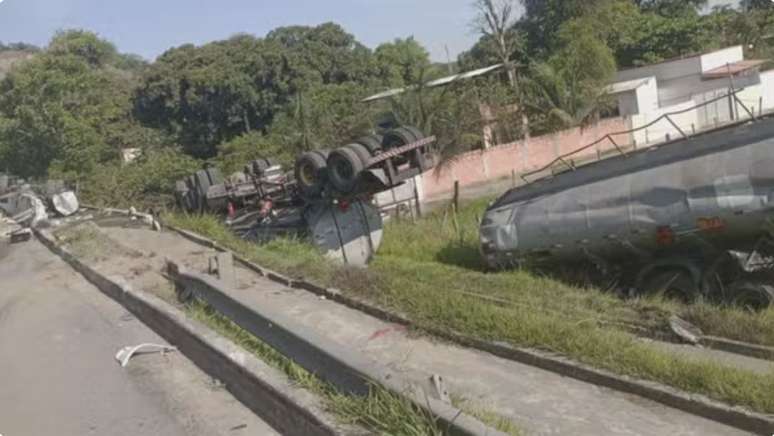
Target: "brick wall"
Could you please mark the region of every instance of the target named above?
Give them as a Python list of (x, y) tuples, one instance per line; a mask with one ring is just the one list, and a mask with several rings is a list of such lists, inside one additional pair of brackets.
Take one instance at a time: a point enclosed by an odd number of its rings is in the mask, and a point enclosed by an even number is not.
[[(603, 120), (584, 129), (574, 128), (548, 135), (533, 137), (525, 140), (493, 147), (486, 150), (469, 152), (459, 157), (454, 163), (444, 167), (440, 171), (432, 170), (420, 176), (421, 186), (420, 191), (424, 201), (431, 201), (446, 197), (453, 189), (454, 180), (459, 181), (461, 187), (465, 187), (482, 184), (511, 176), (512, 172), (519, 175), (544, 166), (563, 154), (569, 153), (593, 142), (609, 134), (630, 130), (630, 122), (628, 118), (612, 118)], [(615, 148), (612, 143), (606, 141), (573, 157), (574, 158), (591, 157)], [(632, 144), (631, 134), (614, 136), (619, 145)]]

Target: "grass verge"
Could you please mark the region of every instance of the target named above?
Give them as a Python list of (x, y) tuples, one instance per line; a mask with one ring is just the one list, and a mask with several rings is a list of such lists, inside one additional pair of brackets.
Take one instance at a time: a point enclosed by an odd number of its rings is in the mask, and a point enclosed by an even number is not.
[(487, 340), (505, 341), (511, 344), (558, 352), (584, 363), (621, 374), (655, 381), (761, 412), (774, 413), (774, 374), (763, 376), (739, 369), (706, 362), (689, 361), (638, 341), (629, 331), (633, 327), (650, 330), (663, 329), (670, 314), (678, 313), (695, 322), (711, 334), (722, 332), (743, 335), (756, 333), (754, 337), (735, 337), (745, 341), (774, 344), (774, 319), (771, 311), (754, 316), (734, 309), (719, 309), (707, 306), (685, 306), (658, 300), (624, 300), (591, 288), (574, 287), (524, 271), (489, 274), (482, 271), (477, 252), (477, 219), (483, 211), (483, 202), (476, 202), (456, 215), (434, 214), (414, 224), (396, 222), (387, 226), (384, 245), (368, 270), (344, 267), (326, 261), (310, 247), (297, 241), (281, 240), (260, 247), (239, 240), (214, 217), (169, 216), (167, 221), (209, 237), (255, 262), (295, 277), (302, 276), (359, 296), (409, 317), (421, 328), (440, 328)]
[[(372, 387), (368, 396), (362, 397), (341, 394), (333, 387), (298, 365), (231, 321), (217, 313), (214, 309), (200, 302), (195, 302), (186, 306), (187, 315), (206, 324), (271, 366), (280, 370), (299, 386), (321, 397), (329, 411), (346, 423), (359, 425), (376, 434), (414, 436), (437, 435), (443, 434), (440, 424), (431, 416), (408, 400), (377, 386)], [(482, 421), (494, 424), (507, 433), (516, 436), (523, 434), (511, 423), (503, 420), (488, 412), (476, 409), (474, 416), (487, 418)]]

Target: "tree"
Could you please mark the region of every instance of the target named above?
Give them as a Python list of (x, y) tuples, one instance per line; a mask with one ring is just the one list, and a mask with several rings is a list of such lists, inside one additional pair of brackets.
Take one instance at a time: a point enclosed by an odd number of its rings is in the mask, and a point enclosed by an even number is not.
[(634, 0), (634, 3), (645, 12), (653, 12), (666, 17), (673, 17), (686, 14), (690, 14), (694, 15), (708, 4), (708, 0)]
[(53, 39), (46, 50), (14, 69), (0, 84), (0, 144), (0, 166), (12, 168), (14, 173), (27, 177), (41, 177), (53, 171), (67, 178), (75, 179), (94, 170), (101, 163), (117, 159), (121, 148), (141, 145), (134, 142), (139, 138), (149, 139), (154, 136), (133, 122), (129, 109), (129, 99), (132, 82), (108, 63), (115, 57), (111, 45), (86, 31), (59, 32)]
[(377, 83), (378, 73), (371, 52), (338, 25), (326, 23), (316, 27), (296, 26), (275, 29), (262, 39), (247, 35), (237, 35), (225, 41), (213, 42), (200, 47), (185, 45), (164, 53), (143, 75), (142, 83), (135, 93), (135, 113), (147, 126), (163, 130), (176, 139), (187, 153), (199, 158), (213, 158), (217, 153), (217, 145), (256, 130), (266, 135), (275, 118), (286, 106), (291, 104), (310, 90), (329, 85)]
[(600, 40), (594, 29), (581, 19), (577, 19), (564, 24), (558, 37), (563, 46), (546, 61), (532, 64), (522, 90), (524, 103), (536, 121), (535, 128), (540, 131), (548, 132), (579, 125), (583, 126), (597, 119), (608, 104), (605, 88), (614, 75), (616, 67), (612, 51)]
[(384, 43), (380, 45), (375, 49), (374, 54), (376, 64), (382, 83), (388, 86), (400, 87), (415, 83), (419, 78), (423, 71), (427, 69), (431, 64), (429, 54), (426, 49), (419, 44), (413, 37), (403, 39), (398, 38), (389, 43)]
[(526, 51), (530, 58), (546, 59), (556, 47), (558, 34), (563, 24), (572, 19), (583, 16), (600, 2), (609, 0), (521, 0), (524, 7), (524, 14), (517, 26), (525, 34), (526, 44)]
[(520, 36), (514, 29), (516, 22), (516, 0), (476, 0), (473, 5), (477, 12), (473, 25), (476, 31), (493, 44), (500, 62), (505, 66), (509, 82), (512, 86), (516, 86), (516, 67), (512, 62), (514, 53), (520, 50)]
[(118, 55), (115, 46), (110, 42), (100, 38), (95, 34), (91, 32), (83, 30), (69, 30), (58, 32), (48, 45), (47, 51), (51, 54), (59, 56), (72, 55), (79, 57), (93, 67), (102, 67), (114, 61)]

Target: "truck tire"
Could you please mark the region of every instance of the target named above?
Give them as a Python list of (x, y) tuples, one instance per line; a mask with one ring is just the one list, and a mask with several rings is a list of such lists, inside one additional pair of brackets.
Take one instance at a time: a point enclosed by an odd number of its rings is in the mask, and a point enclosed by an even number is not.
[(411, 126), (404, 126), (397, 128), (390, 131), (385, 134), (382, 143), (383, 149), (388, 150), (406, 145), (424, 138), (425, 136), (418, 128)]
[[(424, 139), (426, 136), (422, 131), (415, 127), (411, 126), (402, 126), (385, 134), (383, 142), (384, 150), (388, 150), (399, 147)], [(425, 149), (420, 149), (410, 153), (407, 160), (399, 160), (398, 163), (402, 164), (408, 161), (412, 167), (425, 171), (429, 166), (425, 156)]]
[(196, 182), (197, 187), (196, 192), (198, 199), (198, 211), (204, 213), (207, 209), (207, 193), (211, 185), (210, 178), (206, 170), (199, 170), (194, 175)]
[(348, 148), (354, 151), (358, 156), (363, 164), (364, 168), (367, 168), (368, 163), (373, 156), (371, 152), (365, 146), (358, 143), (353, 143), (345, 146), (345, 148)]
[(211, 186), (223, 184), (225, 180), (221, 172), (218, 168), (212, 167), (206, 170), (208, 175)]
[(328, 176), (327, 160), (328, 152), (324, 150), (322, 151), (315, 151), (304, 153), (297, 159), (294, 172), (297, 185), (304, 196), (311, 197), (318, 196), (322, 191)]
[(187, 196), (187, 200), (188, 206), (187, 210), (190, 212), (194, 212), (199, 210), (200, 195), (198, 193), (198, 187), (196, 182), (196, 178), (193, 174), (187, 178), (187, 183), (189, 190)]
[(729, 293), (731, 298), (731, 302), (735, 305), (753, 311), (762, 311), (774, 305), (774, 287), (758, 283), (748, 282), (735, 282), (729, 288)]
[(383, 136), (374, 134), (362, 137), (358, 139), (354, 142), (363, 146), (369, 151), (372, 156), (376, 155), (382, 151)]
[(185, 180), (178, 180), (175, 185), (175, 198), (177, 207), (181, 209), (186, 209), (186, 201), (185, 201), (187, 194), (189, 191), (187, 184)]
[(661, 269), (653, 272), (643, 281), (640, 291), (646, 295), (659, 295), (669, 299), (674, 299), (686, 303), (690, 303), (696, 301), (700, 294), (699, 287), (693, 278), (688, 272), (681, 269)]
[(342, 147), (332, 152), (328, 158), (328, 166), (329, 178), (335, 189), (342, 193), (349, 193), (354, 190), (359, 176), (365, 168), (365, 164), (357, 153), (352, 148)]

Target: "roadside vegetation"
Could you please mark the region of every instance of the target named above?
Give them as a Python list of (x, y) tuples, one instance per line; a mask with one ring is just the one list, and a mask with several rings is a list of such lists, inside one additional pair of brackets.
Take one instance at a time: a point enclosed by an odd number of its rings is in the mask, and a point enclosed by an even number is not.
[(736, 309), (701, 305), (690, 306), (654, 299), (625, 300), (592, 288), (579, 288), (525, 271), (486, 273), (481, 268), (476, 249), (477, 221), (483, 211), (484, 201), (479, 201), (461, 209), (458, 214), (435, 213), (414, 223), (397, 221), (388, 224), (382, 249), (367, 269), (351, 268), (328, 262), (310, 246), (296, 240), (278, 240), (261, 247), (238, 239), (213, 216), (168, 215), (167, 222), (204, 235), (256, 262), (294, 277), (304, 277), (338, 289), (408, 317), (422, 330), (442, 329), (477, 338), (560, 353), (581, 362), (621, 374), (655, 381), (761, 412), (774, 413), (774, 374), (763, 376), (748, 371), (712, 363), (685, 359), (649, 345), (632, 334), (633, 330), (666, 330), (669, 316), (676, 313), (694, 322), (711, 334), (736, 334), (736, 339), (774, 345), (774, 311), (752, 314)]
[(191, 303), (186, 308), (186, 312), (193, 318), (204, 323), (271, 366), (280, 370), (300, 387), (306, 389), (322, 398), (326, 407), (345, 423), (359, 425), (378, 434), (412, 436), (437, 435), (443, 434), (435, 419), (406, 399), (393, 394), (375, 385), (366, 398), (341, 394), (332, 386), (324, 382), (231, 321), (218, 313), (212, 308), (201, 303)]

